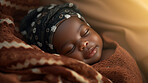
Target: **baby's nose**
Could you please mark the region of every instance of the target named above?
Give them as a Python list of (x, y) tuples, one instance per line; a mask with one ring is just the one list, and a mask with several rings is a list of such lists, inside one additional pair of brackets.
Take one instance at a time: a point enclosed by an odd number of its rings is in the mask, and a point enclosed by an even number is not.
[(85, 41), (81, 43), (80, 47), (80, 51), (84, 50), (85, 46), (86, 48), (88, 44), (88, 41)]

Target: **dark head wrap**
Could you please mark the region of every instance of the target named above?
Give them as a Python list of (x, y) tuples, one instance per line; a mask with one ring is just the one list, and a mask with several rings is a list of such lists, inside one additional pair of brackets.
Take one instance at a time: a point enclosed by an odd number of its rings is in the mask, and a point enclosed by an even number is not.
[(82, 17), (80, 12), (77, 8), (73, 3), (67, 3), (65, 4), (59, 5), (53, 4), (47, 5), (49, 6), (40, 7), (36, 9), (30, 10), (27, 15), (28, 16), (25, 16), (21, 23), (20, 27), (20, 31), (22, 34), (26, 39), (28, 44), (32, 44), (36, 45), (42, 49), (43, 50), (50, 53), (55, 53), (55, 51), (54, 47), (52, 43), (53, 35), (57, 28), (59, 23), (71, 17), (72, 16), (76, 16), (85, 22), (86, 22), (84, 18)]

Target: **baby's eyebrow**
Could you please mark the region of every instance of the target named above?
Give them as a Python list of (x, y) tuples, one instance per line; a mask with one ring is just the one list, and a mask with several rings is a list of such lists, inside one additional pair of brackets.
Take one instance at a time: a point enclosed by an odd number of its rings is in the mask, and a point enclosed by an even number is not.
[(79, 32), (84, 24), (82, 23), (79, 27), (77, 31), (78, 32)]

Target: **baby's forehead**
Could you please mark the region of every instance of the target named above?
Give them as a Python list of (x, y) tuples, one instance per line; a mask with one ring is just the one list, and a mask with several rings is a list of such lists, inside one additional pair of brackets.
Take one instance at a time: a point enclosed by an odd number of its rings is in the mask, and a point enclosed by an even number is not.
[(67, 31), (67, 33), (70, 31), (76, 31), (74, 30), (78, 31), (78, 29), (79, 29), (81, 25), (86, 25), (86, 23), (85, 23), (78, 18), (79, 17), (73, 16), (72, 17), (66, 20), (61, 23), (60, 24), (57, 29), (56, 31), (61, 30), (59, 31), (65, 32), (63, 31)]

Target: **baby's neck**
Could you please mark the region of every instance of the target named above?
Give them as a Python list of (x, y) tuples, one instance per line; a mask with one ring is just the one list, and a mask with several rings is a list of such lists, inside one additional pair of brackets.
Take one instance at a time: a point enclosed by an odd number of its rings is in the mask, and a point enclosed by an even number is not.
[(110, 49), (112, 48), (108, 49), (103, 49), (102, 54), (100, 61), (101, 61), (108, 58), (110, 56), (114, 54), (115, 50), (116, 49)]

